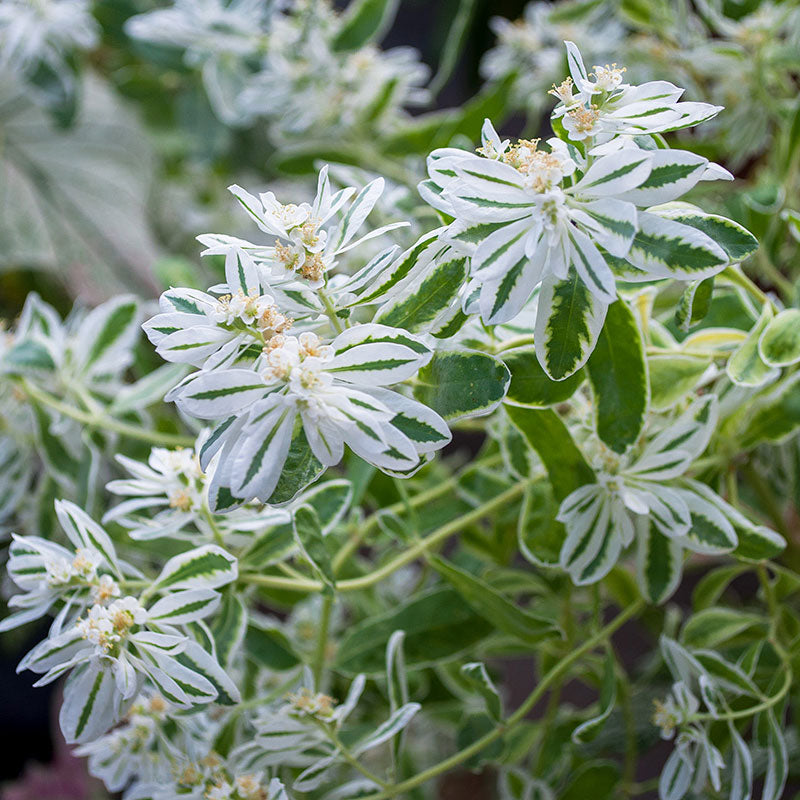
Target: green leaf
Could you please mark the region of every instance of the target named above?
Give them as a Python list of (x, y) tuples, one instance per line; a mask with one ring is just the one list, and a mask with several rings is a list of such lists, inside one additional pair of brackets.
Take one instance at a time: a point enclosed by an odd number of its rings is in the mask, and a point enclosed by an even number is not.
[(185, 588), (217, 588), (236, 580), (238, 574), (237, 559), (218, 546), (209, 544), (194, 549), (170, 558), (164, 566), (160, 574), (149, 588), (152, 592)]
[(749, 568), (740, 564), (733, 564), (716, 568), (705, 574), (695, 588), (692, 594), (692, 606), (695, 611), (699, 611), (714, 605), (719, 601), (728, 585), (736, 578), (745, 572)]
[(502, 361), (487, 354), (465, 350), (453, 351), (436, 351), (429, 363), (419, 371), (414, 388), (414, 397), (435, 411), (447, 421), (451, 421), (489, 413), (495, 409), (505, 396), (511, 377), (508, 369)]
[(54, 436), (50, 429), (51, 421), (47, 413), (37, 405), (33, 405), (36, 428), (36, 435), (38, 450), (46, 465), (51, 476), (56, 479), (61, 486), (74, 491), (80, 470), (80, 461), (70, 451), (61, 437)]
[(683, 292), (675, 313), (675, 321), (678, 329), (685, 332), (689, 330), (691, 326), (697, 324), (705, 317), (709, 310), (713, 294), (714, 280), (713, 276), (689, 284)]
[(517, 532), (518, 543), (521, 554), (529, 561), (538, 566), (558, 566), (560, 552), (566, 535), (563, 524), (557, 521), (558, 504), (554, 499), (552, 486), (549, 481), (543, 481), (527, 487), (518, 521)]
[(496, 687), (489, 676), (484, 664), (480, 662), (471, 662), (461, 666), (460, 672), (474, 690), (481, 695), (485, 702), (488, 714), (494, 721), (499, 722), (503, 717), (502, 701)]
[(295, 425), (289, 451), (282, 472), (275, 489), (267, 501), (270, 505), (279, 505), (291, 501), (304, 489), (312, 483), (324, 472), (325, 468), (312, 452), (307, 440), (300, 420), (298, 419)]
[(291, 669), (301, 663), (300, 659), (294, 652), (287, 636), (277, 627), (264, 624), (251, 620), (248, 625), (244, 641), (245, 653), (258, 666), (269, 670), (284, 671)]
[(558, 404), (569, 399), (583, 382), (585, 375), (579, 370), (566, 379), (559, 381), (552, 380), (541, 366), (533, 348), (517, 348), (503, 353), (501, 357), (511, 373), (511, 380), (505, 402), (509, 404), (542, 408)]
[(374, 615), (350, 628), (341, 643), (333, 667), (347, 674), (374, 674), (383, 672), (386, 645), (394, 632), (401, 629), (405, 632), (404, 649), (407, 665), (419, 667), (436, 664), (456, 657), (493, 632), (495, 626), (473, 611), (456, 591), (449, 587), (440, 587), (376, 616)]
[(373, 39), (378, 39), (390, 24), (396, 12), (397, 0), (352, 0), (341, 20), (341, 25), (332, 42), (333, 52), (352, 51), (357, 50)]
[(41, 343), (29, 339), (17, 342), (4, 353), (0, 362), (0, 368), (2, 372), (14, 374), (41, 371), (51, 371), (55, 369), (55, 364), (47, 348)]
[(704, 233), (724, 250), (731, 262), (740, 262), (757, 251), (759, 245), (756, 237), (740, 224), (722, 216), (703, 212), (699, 209), (686, 205), (673, 208), (663, 207), (659, 209), (658, 215), (692, 227)]
[(656, 411), (664, 411), (673, 407), (693, 390), (710, 365), (711, 359), (699, 357), (676, 354), (659, 354), (648, 356), (647, 362), (651, 395), (651, 408)]
[(771, 306), (766, 304), (759, 319), (746, 338), (729, 359), (726, 369), (728, 377), (735, 383), (742, 386), (755, 387), (762, 385), (777, 376), (778, 371), (764, 363), (759, 354), (759, 340), (772, 318)]
[(766, 628), (767, 622), (764, 617), (741, 610), (718, 607), (713, 607), (694, 614), (684, 625), (681, 638), (683, 644), (690, 648), (715, 648), (729, 641), (750, 628)]
[(367, 737), (356, 744), (353, 750), (354, 755), (360, 755), (365, 752), (376, 747), (393, 738), (402, 731), (421, 708), (420, 704), (411, 702), (404, 705), (393, 712), (390, 718), (376, 728), (376, 730)]
[(758, 347), (759, 355), (766, 365), (773, 367), (785, 367), (800, 362), (800, 310), (792, 308), (782, 311), (770, 321), (759, 338)]
[(643, 595), (652, 604), (662, 604), (674, 593), (680, 582), (683, 565), (683, 549), (679, 543), (659, 532), (646, 518), (639, 526), (637, 540), (637, 579)]
[(180, 381), (189, 372), (190, 366), (183, 364), (166, 363), (159, 367), (132, 384), (126, 384), (117, 392), (109, 410), (110, 415), (122, 415), (129, 412), (141, 410), (163, 400), (164, 395)]
[(247, 608), (240, 596), (228, 591), (223, 597), (221, 604), (209, 626), (214, 639), (216, 654), (220, 664), (227, 668), (241, 645), (247, 628)]
[(634, 315), (628, 305), (623, 301), (619, 300), (609, 306), (605, 322), (593, 352), (587, 363), (587, 371), (594, 395), (596, 427), (599, 438), (613, 450), (622, 455), (637, 439), (643, 426), (649, 401), (649, 388), (644, 343)]
[(333, 587), (335, 580), (331, 559), (325, 541), (320, 521), (315, 510), (310, 505), (302, 505), (294, 512), (294, 534), (295, 540), (301, 552), (318, 576), (326, 585)]
[(502, 632), (528, 644), (536, 644), (546, 637), (557, 634), (558, 630), (552, 621), (535, 615), (519, 607), (484, 581), (468, 572), (438, 557), (433, 557), (430, 562), (440, 575), (456, 589), (466, 603), (477, 613), (493, 624)]
[(283, 561), (296, 546), (293, 525), (290, 521), (273, 527), (259, 537), (247, 551), (241, 557), (241, 563), (246, 564), (248, 568), (260, 568)]
[(778, 384), (766, 396), (758, 398), (752, 409), (740, 438), (741, 446), (746, 450), (764, 442), (780, 443), (794, 434), (800, 426), (800, 373), (795, 373)]
[(401, 328), (413, 333), (428, 331), (440, 315), (448, 309), (456, 300), (457, 295), (467, 276), (467, 259), (463, 257), (455, 257), (436, 263), (421, 280), (414, 281), (410, 291), (406, 290), (391, 299), (378, 309), (373, 322)]
[(581, 765), (576, 769), (572, 778), (559, 796), (559, 800), (602, 800), (611, 800), (615, 795), (616, 790), (621, 778), (620, 767), (614, 762), (598, 761)]
[(566, 280), (546, 280), (541, 284), (534, 336), (537, 356), (545, 372), (554, 380), (564, 380), (579, 370), (586, 361), (594, 348), (605, 319), (607, 308), (606, 304), (596, 299), (572, 268)]
[(600, 731), (613, 710), (616, 703), (617, 689), (615, 662), (613, 651), (609, 648), (606, 653), (600, 690), (599, 703), (599, 713), (595, 716), (577, 726), (572, 734), (572, 741), (577, 744), (585, 743), (593, 740)]
[(577, 446), (561, 418), (551, 409), (536, 409), (506, 406), (507, 413), (512, 422), (524, 436), (529, 444), (538, 454), (547, 469), (555, 498), (560, 502), (574, 490), (595, 480), (594, 473)]
[(106, 370), (115, 365), (107, 363), (110, 357), (113, 361), (115, 346), (125, 344), (138, 333), (138, 303), (133, 297), (118, 297), (96, 308), (86, 317), (79, 330), (80, 342), (87, 350), (79, 354), (83, 368), (91, 372)]

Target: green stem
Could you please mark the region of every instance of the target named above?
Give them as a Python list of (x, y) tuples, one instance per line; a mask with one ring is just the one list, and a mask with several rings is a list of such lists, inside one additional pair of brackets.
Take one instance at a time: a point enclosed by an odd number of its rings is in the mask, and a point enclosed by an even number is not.
[(225, 547), (224, 538), (221, 531), (215, 521), (211, 512), (207, 505), (203, 502), (202, 511), (202, 515), (210, 527), (216, 543), (223, 548)]
[(459, 765), (500, 738), (508, 731), (523, 721), (530, 711), (543, 696), (550, 686), (564, 675), (570, 666), (596, 647), (607, 640), (626, 622), (640, 613), (646, 605), (640, 599), (630, 606), (601, 630), (563, 658), (549, 670), (539, 683), (512, 715), (495, 728), (473, 743), (435, 765), (407, 780), (385, 789), (381, 792), (367, 796), (362, 800), (386, 800), (408, 791)]
[(391, 790), (390, 784), (373, 773), (358, 760), (358, 759), (343, 743), (332, 725), (316, 721), (319, 727), (323, 730), (330, 740), (338, 749), (345, 760), (348, 763), (366, 778), (387, 791)]
[(317, 636), (317, 640), (312, 665), (312, 671), (314, 679), (314, 684), (317, 691), (321, 691), (321, 681), (325, 666), (328, 641), (328, 635), (334, 599), (333, 592), (323, 594), (322, 604), (322, 608)]
[[(356, 591), (368, 588), (384, 579), (402, 567), (414, 561), (431, 548), (467, 526), (513, 501), (523, 493), (529, 482), (521, 482), (469, 512), (445, 524), (413, 544), (402, 553), (382, 566), (367, 574), (360, 577), (336, 582), (337, 591), (343, 592)], [(249, 573), (239, 576), (242, 582), (273, 588), (300, 591), (320, 591), (325, 586), (322, 582), (310, 579), (301, 580), (254, 573)]]
[(321, 288), (317, 290), (318, 296), (324, 305), (327, 316), (337, 334), (343, 332), (344, 328), (342, 321), (337, 315), (333, 303), (325, 290)]
[(769, 305), (776, 313), (778, 309), (770, 299), (748, 276), (734, 266), (729, 266), (721, 273), (721, 277), (727, 279), (730, 283), (743, 289), (755, 300), (761, 305)]
[(61, 401), (23, 378), (20, 383), (22, 389), (30, 398), (44, 405), (65, 416), (75, 420), (91, 428), (98, 428), (124, 436), (153, 444), (171, 447), (192, 447), (196, 443), (194, 438), (181, 435), (152, 431), (114, 419), (105, 415), (97, 415), (85, 412)]
[(689, 720), (702, 722), (709, 721), (722, 721), (743, 719), (751, 717), (776, 705), (783, 699), (790, 690), (793, 678), (793, 674), (789, 661), (784, 659), (783, 663), (785, 671), (783, 684), (777, 693), (758, 704), (741, 710), (714, 714), (708, 713), (695, 715)]
[(783, 511), (777, 498), (769, 485), (749, 461), (742, 465), (741, 469), (745, 477), (763, 504), (768, 515), (777, 530), (785, 539), (790, 540), (791, 535), (784, 518)]
[[(378, 513), (371, 515), (364, 523), (348, 540), (334, 557), (332, 563), (334, 573), (337, 574), (350, 556), (354, 553), (365, 538), (378, 524)], [(434, 487), (409, 498), (407, 503), (413, 508), (426, 505), (441, 496), (451, 491), (458, 483), (461, 476), (456, 475), (440, 483)], [(405, 499), (380, 510), (384, 513), (401, 513), (407, 508)], [(502, 457), (498, 454), (485, 459), (482, 466), (492, 466), (501, 462)]]

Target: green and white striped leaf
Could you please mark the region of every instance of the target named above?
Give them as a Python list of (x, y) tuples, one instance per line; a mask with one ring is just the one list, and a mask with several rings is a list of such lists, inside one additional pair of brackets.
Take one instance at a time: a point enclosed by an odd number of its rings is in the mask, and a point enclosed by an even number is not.
[(308, 443), (302, 424), (297, 419), (292, 435), (291, 443), (276, 486), (266, 502), (273, 505), (280, 505), (291, 501), (319, 477), (324, 472), (325, 468), (312, 451)]
[(773, 317), (771, 306), (767, 303), (763, 309), (760, 317), (745, 339), (728, 360), (726, 371), (728, 376), (735, 384), (750, 387), (760, 386), (776, 378), (779, 373), (778, 369), (767, 364), (762, 359), (759, 352), (759, 342)]
[(36, 404), (32, 404), (34, 415), (36, 443), (38, 453), (43, 460), (49, 474), (59, 485), (73, 494), (78, 490), (76, 480), (80, 472), (80, 460), (71, 450), (63, 438), (52, 433), (51, 428), (52, 422), (47, 412)]
[(652, 604), (659, 605), (669, 599), (677, 588), (681, 579), (683, 564), (683, 547), (674, 539), (663, 534), (646, 518), (637, 519), (637, 542), (636, 565), (637, 581), (644, 597)]
[(758, 353), (764, 363), (771, 367), (785, 367), (800, 362), (800, 310), (792, 308), (782, 311), (769, 322), (761, 334), (758, 343)]
[(132, 361), (132, 347), (139, 334), (139, 310), (138, 301), (133, 296), (120, 296), (104, 303), (91, 311), (82, 322), (77, 333), (77, 340), (74, 351), (78, 359), (78, 366), (86, 373), (95, 377), (110, 373), (116, 374)]
[(791, 436), (800, 428), (800, 373), (796, 372), (776, 385), (767, 395), (758, 398), (749, 416), (740, 438), (741, 446), (747, 450), (763, 442), (781, 443)]
[(211, 589), (189, 589), (169, 594), (157, 601), (148, 611), (148, 621), (157, 624), (182, 625), (202, 619), (215, 611), (219, 606), (221, 598), (218, 592)]
[(443, 578), (454, 587), (464, 600), (475, 612), (494, 624), (500, 631), (521, 641), (532, 645), (559, 632), (552, 620), (537, 616), (521, 608), (481, 579), (447, 561), (435, 556), (430, 562)]
[(551, 379), (559, 381), (568, 378), (580, 369), (589, 357), (595, 346), (606, 316), (608, 305), (598, 300), (581, 280), (572, 268), (567, 279), (562, 281), (547, 277), (541, 284), (534, 335), (536, 354), (543, 369)]
[(767, 749), (768, 759), (762, 794), (762, 800), (780, 800), (783, 796), (783, 792), (789, 773), (789, 764), (788, 749), (782, 728), (772, 707), (765, 714), (767, 730)]
[(419, 371), (414, 388), (414, 396), (422, 403), (432, 409), (444, 419), (450, 422), (461, 419), (489, 414), (503, 401), (511, 379), (508, 368), (501, 360), (487, 354), (468, 350), (436, 351), (430, 362)]
[(556, 518), (558, 507), (553, 495), (553, 491), (549, 481), (541, 481), (527, 488), (517, 526), (517, 539), (520, 551), (524, 558), (536, 566), (553, 567), (559, 565), (559, 556), (566, 534), (564, 527)]
[(683, 150), (664, 149), (649, 151), (651, 168), (648, 177), (635, 188), (621, 195), (621, 199), (632, 202), (641, 207), (647, 207), (669, 202), (683, 195), (699, 182), (708, 165), (707, 159), (689, 151)]
[(218, 371), (202, 372), (181, 387), (177, 402), (186, 413), (201, 419), (216, 419), (240, 412), (268, 394), (268, 390), (264, 382), (257, 373), (247, 369), (227, 369)]
[(218, 663), (214, 657), (205, 650), (196, 642), (190, 640), (182, 652), (174, 658), (188, 669), (212, 684), (217, 694), (215, 702), (224, 705), (234, 705), (241, 701), (240, 692), (236, 685)]
[(113, 543), (107, 532), (82, 509), (73, 502), (65, 500), (55, 500), (55, 507), (56, 514), (62, 528), (76, 549), (84, 548), (98, 552), (110, 567), (120, 574), (115, 548)]
[(113, 674), (103, 661), (97, 660), (89, 664), (76, 668), (68, 678), (64, 691), (64, 698), (59, 715), (60, 727), (66, 741), (71, 744), (93, 741), (106, 732), (117, 719), (118, 695)]
[(714, 287), (714, 279), (712, 277), (690, 283), (682, 294), (675, 312), (675, 321), (678, 329), (687, 332), (694, 325), (700, 322), (709, 311)]
[(773, 558), (780, 554), (786, 547), (786, 542), (780, 534), (763, 525), (759, 525), (753, 522), (737, 509), (725, 501), (707, 486), (697, 481), (686, 482), (693, 491), (717, 507), (730, 523), (734, 529), (738, 542), (733, 554), (739, 558), (754, 561), (764, 560)]
[(496, 686), (491, 679), (484, 664), (480, 662), (470, 662), (461, 666), (460, 671), (462, 676), (467, 680), (470, 685), (484, 700), (487, 712), (492, 719), (499, 723), (503, 716), (502, 701)]
[(310, 565), (320, 580), (328, 586), (333, 587), (335, 583), (335, 578), (330, 554), (327, 548), (319, 519), (314, 509), (307, 505), (302, 505), (294, 513), (293, 525), (295, 540), (304, 558)]
[(731, 262), (740, 262), (757, 251), (759, 245), (756, 237), (740, 224), (723, 216), (708, 213), (688, 204), (680, 203), (673, 206), (666, 206), (657, 209), (658, 215), (664, 218), (673, 220), (696, 229), (707, 235), (723, 249)]
[(576, 489), (583, 485), (595, 482), (595, 475), (561, 418), (551, 409), (537, 409), (517, 407), (508, 405), (506, 411), (513, 424), (523, 435), (531, 448), (537, 452), (547, 470), (554, 495), (559, 502)]
[(351, 502), (353, 493), (353, 484), (347, 479), (334, 479), (316, 485), (304, 493), (301, 499), (302, 504), (310, 506), (316, 513), (319, 519), (323, 535), (330, 533), (346, 514)]
[(593, 391), (595, 410), (595, 423), (599, 438), (615, 452), (622, 454), (638, 439), (647, 413), (650, 393), (644, 342), (635, 317), (629, 306), (621, 299), (609, 305), (605, 323), (586, 368)]
[(24, 339), (14, 343), (2, 356), (0, 360), (0, 372), (10, 374), (21, 374), (47, 372), (55, 370), (55, 363), (47, 347), (42, 343), (29, 339)]
[(585, 379), (583, 372), (579, 370), (566, 379), (559, 381), (552, 380), (540, 365), (534, 348), (529, 347), (513, 349), (503, 352), (502, 357), (511, 374), (511, 381), (504, 402), (508, 404), (540, 408), (556, 405), (569, 399)]
[(244, 639), (248, 623), (248, 614), (247, 607), (240, 596), (229, 590), (223, 597), (218, 612), (209, 626), (214, 641), (216, 657), (220, 664), (225, 668), (229, 668), (233, 658), (239, 650)]
[(375, 315), (374, 322), (405, 329), (411, 332), (424, 332), (430, 330), (440, 315), (453, 305), (460, 289), (467, 277), (467, 259), (453, 253), (450, 258), (435, 262), (433, 266), (422, 279), (381, 306)]
[(187, 365), (166, 363), (162, 365), (134, 383), (124, 386), (117, 392), (108, 412), (113, 415), (120, 415), (135, 411), (139, 411), (163, 400), (165, 394), (180, 382), (190, 369)]
[(728, 255), (711, 237), (696, 228), (653, 212), (640, 212), (638, 217), (639, 227), (626, 259), (645, 272), (649, 278), (672, 278), (689, 281), (702, 279), (718, 273), (730, 263)]
[(560, 566), (569, 573), (575, 585), (585, 585), (593, 583), (604, 577), (617, 561), (623, 546), (633, 540), (633, 526), (624, 508), (610, 495), (605, 487), (599, 484), (590, 484), (581, 487), (564, 499), (559, 509), (558, 520), (564, 524), (566, 535), (560, 554)]
[(599, 706), (599, 711), (597, 715), (577, 726), (572, 732), (571, 739), (576, 744), (582, 744), (593, 740), (600, 731), (611, 714), (616, 704), (617, 692), (617, 685), (615, 661), (612, 650), (608, 648), (606, 654), (600, 687)]
[(689, 509), (691, 520), (691, 525), (687, 534), (678, 539), (686, 548), (698, 553), (709, 554), (718, 554), (730, 552), (735, 548), (738, 543), (736, 533), (732, 525), (719, 509), (717, 505), (708, 501), (705, 497), (695, 491), (680, 488), (678, 491)]
[(383, 178), (379, 177), (367, 184), (356, 196), (343, 218), (338, 230), (334, 251), (339, 252), (351, 241), (370, 213), (383, 192), (385, 182)]
[(411, 702), (405, 704), (396, 711), (370, 735), (356, 744), (353, 753), (358, 756), (392, 739), (406, 727), (422, 707), (417, 703)]
[(673, 407), (693, 391), (711, 364), (711, 359), (677, 354), (660, 354), (648, 356), (647, 360), (651, 397), (651, 408), (656, 411), (664, 411)]
[(152, 585), (151, 590), (156, 591), (203, 588), (212, 589), (225, 585), (237, 579), (238, 575), (237, 559), (218, 546), (210, 544), (205, 545), (175, 556), (167, 561), (161, 572)]

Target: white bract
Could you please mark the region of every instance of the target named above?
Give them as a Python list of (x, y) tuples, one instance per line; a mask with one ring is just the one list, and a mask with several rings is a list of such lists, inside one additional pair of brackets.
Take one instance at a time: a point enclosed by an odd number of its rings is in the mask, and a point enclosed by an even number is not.
[(649, 573), (652, 559), (657, 559), (656, 570), (667, 570), (668, 578), (659, 589), (659, 601), (670, 595), (680, 580), (684, 549), (711, 554), (730, 552), (737, 544), (736, 532), (726, 513), (728, 505), (701, 484), (692, 481), (676, 482), (704, 451), (716, 426), (717, 412), (715, 395), (709, 395), (697, 400), (665, 429), (650, 436), (641, 449), (623, 457), (607, 452), (601, 458), (597, 483), (585, 484), (562, 501), (558, 514), (567, 534), (561, 549), (560, 562), (578, 584), (592, 583), (602, 578), (616, 563), (623, 549), (632, 543), (638, 532), (639, 544), (638, 560), (639, 578), (645, 592), (651, 594)]
[(276, 487), (297, 432), (295, 424), (298, 420), (311, 451), (322, 466), (331, 466), (342, 460), (345, 444), (366, 461), (388, 472), (403, 473), (416, 469), (425, 455), (445, 445), (451, 438), (446, 424), (433, 410), (385, 386), (410, 379), (431, 358), (431, 350), (417, 337), (382, 325), (361, 325), (348, 329), (325, 345), (315, 333), (275, 337), (251, 369), (202, 370), (182, 383), (170, 395), (185, 413), (203, 419), (227, 419), (210, 437), (201, 455), (201, 463), (207, 463), (216, 452), (221, 453), (210, 489), (212, 507), (216, 506), (220, 488), (228, 488), (234, 497), (269, 499)]
[[(57, 600), (64, 603), (48, 636), (23, 658), (18, 668), (43, 673), (36, 685), (46, 684), (69, 672), (60, 718), (61, 726), (67, 741), (87, 742), (103, 733), (125, 713), (147, 677), (169, 701), (183, 707), (212, 702), (222, 695), (235, 699), (238, 691), (210, 654), (178, 629), (213, 613), (221, 600), (216, 588), (237, 579), (236, 560), (219, 547), (208, 545), (171, 558), (141, 599), (120, 591), (129, 582), (106, 532), (73, 504), (62, 502), (56, 508), (62, 526), (77, 549), (75, 553), (36, 537), (20, 537), (15, 540), (11, 569), (15, 580), (27, 593), (12, 603), (23, 607), (23, 611), (3, 622), (5, 629), (45, 614)], [(153, 594), (164, 594), (153, 603), (146, 599)], [(99, 570), (112, 569), (113, 576)]]
[[(373, 229), (356, 239), (356, 235), (377, 203), (384, 189), (384, 178), (377, 178), (358, 191), (353, 186), (333, 191), (328, 175), (328, 167), (324, 166), (319, 174), (316, 196), (313, 203), (281, 204), (271, 191), (255, 196), (236, 185), (228, 187), (263, 233), (272, 238), (269, 243), (259, 245), (225, 235), (203, 234), (197, 238), (207, 248), (202, 255), (224, 254), (227, 285), (231, 294), (241, 290), (247, 297), (260, 290), (288, 285), (297, 291), (296, 283), (316, 290), (324, 285), (326, 276), (335, 266), (340, 256), (367, 241), (400, 227), (407, 227), (407, 222), (392, 223)], [(284, 304), (293, 298), (291, 294), (281, 298)], [(308, 313), (309, 308), (301, 306), (298, 311)]]
[(553, 113), (554, 118), (560, 119), (570, 139), (577, 141), (589, 139), (594, 144), (604, 144), (619, 135), (654, 134), (690, 127), (713, 117), (722, 110), (721, 106), (695, 102), (679, 102), (683, 90), (666, 81), (654, 81), (638, 85), (624, 83), (625, 68), (612, 64), (594, 66), (592, 72), (588, 72), (576, 44), (568, 41), (566, 45), (571, 76), (550, 92), (560, 100)]
[(9, 69), (21, 72), (32, 72), (41, 61), (54, 70), (65, 69), (64, 58), (74, 50), (87, 50), (96, 46), (99, 38), (98, 26), (91, 14), (91, 3), (87, 0), (5, 0), (0, 7), (0, 69)]

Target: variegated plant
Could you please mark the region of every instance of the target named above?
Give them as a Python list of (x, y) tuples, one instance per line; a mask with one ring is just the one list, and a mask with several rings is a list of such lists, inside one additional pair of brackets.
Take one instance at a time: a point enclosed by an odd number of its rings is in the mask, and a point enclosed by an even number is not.
[[(746, 274), (759, 242), (706, 198), (700, 183), (736, 179), (677, 133), (725, 115), (721, 106), (681, 99), (684, 90), (660, 79), (637, 82), (622, 67), (585, 64), (570, 40), (561, 58), (571, 75), (555, 87), (551, 139), (503, 141), (487, 119), (475, 153), (443, 118), (408, 220), (384, 199), (386, 180), (338, 165), (320, 167), (313, 201), (287, 203), (231, 185), (254, 241), (222, 233), (198, 236), (217, 284), (168, 287), (156, 309), (127, 295), (62, 318), (34, 294), (0, 343), (0, 526), (14, 531), (8, 550), (9, 610), (0, 631), (54, 618), (19, 666), (39, 674), (38, 685), (65, 678), (60, 728), (97, 777), (127, 800), (380, 800), (436, 797), (436, 778), (455, 769), (490, 767), (501, 799), (639, 796), (652, 787), (636, 781), (638, 752), (661, 735), (675, 743), (658, 783), (662, 800), (696, 796), (749, 800), (760, 781), (764, 800), (783, 798), (796, 731), (784, 711), (796, 691), (799, 580), (793, 570), (800, 462), (800, 317), (795, 298), (767, 294)], [(387, 4), (360, 0), (346, 15), (244, 0), (204, 0), (144, 14), (127, 27), (139, 39), (180, 44), (224, 120), (251, 122), (245, 103), (265, 102), (263, 79), (290, 69), (297, 55), (281, 49), (314, 47), (343, 73), (341, 37), (383, 13)], [(641, 614), (647, 658), (635, 664), (615, 633)], [(534, 662), (535, 685), (520, 702), (507, 681), (512, 657)], [(558, 700), (564, 683), (583, 683), (598, 700), (579, 709)], [(290, 128), (308, 131), (318, 110), (292, 96)], [(418, 80), (395, 64), (379, 85), (406, 91)], [(360, 118), (372, 95), (352, 99), (333, 130)], [(415, 185), (423, 164), (384, 162)], [(643, 722), (656, 695), (654, 723)]]

